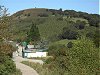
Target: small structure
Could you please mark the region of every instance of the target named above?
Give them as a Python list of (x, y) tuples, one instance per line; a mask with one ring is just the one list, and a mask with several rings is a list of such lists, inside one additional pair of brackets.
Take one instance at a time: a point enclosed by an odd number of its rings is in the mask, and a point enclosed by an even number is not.
[(24, 59), (25, 58), (29, 58), (38, 57), (46, 57), (47, 56), (47, 52), (43, 52), (35, 51), (24, 50), (22, 55)]
[(41, 49), (40, 50), (39, 45), (34, 45), (36, 46), (32, 45), (27, 45), (28, 48), (23, 50), (22, 52), (22, 56), (23, 58), (27, 58), (40, 57), (46, 57), (48, 53), (45, 51), (48, 49)]
[(27, 45), (27, 43), (25, 42), (23, 42), (20, 44), (17, 43), (16, 45), (17, 49), (17, 51), (13, 53), (14, 56), (12, 57), (20, 56), (24, 58), (28, 58), (41, 57), (47, 57), (48, 53), (46, 50), (47, 50), (47, 48), (43, 49), (44, 48), (41, 49), (40, 45)]

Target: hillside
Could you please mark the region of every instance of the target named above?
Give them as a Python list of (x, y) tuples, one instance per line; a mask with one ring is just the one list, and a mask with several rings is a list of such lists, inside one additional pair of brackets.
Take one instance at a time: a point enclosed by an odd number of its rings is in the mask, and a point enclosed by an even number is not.
[[(73, 29), (73, 22), (76, 23), (74, 22), (81, 20), (79, 21), (83, 21), (87, 24), (85, 24), (85, 28), (82, 30), (77, 30), (76, 28), (76, 31), (83, 35), (87, 35), (86, 34), (86, 33), (91, 32), (97, 28), (94, 26), (89, 26), (90, 24), (89, 25), (89, 20), (83, 17), (84, 14), (86, 14), (88, 13), (83, 13), (82, 17), (81, 15), (80, 17), (80, 12), (73, 11), (75, 12), (72, 14), (73, 10), (71, 11), (72, 10), (65, 11), (67, 10), (63, 11), (61, 9), (57, 10), (53, 9), (35, 8), (34, 9), (30, 9), (22, 10), (17, 12), (10, 17), (12, 17), (12, 21), (11, 25), (12, 27), (12, 31), (10, 32), (13, 32), (14, 38), (15, 39), (20, 39), (18, 38), (22, 39), (27, 36), (28, 35), (26, 35), (30, 28), (32, 24), (33, 23), (34, 23), (38, 26), (40, 34), (42, 39), (47, 39), (52, 40), (50, 39), (54, 40), (58, 38), (55, 38), (62, 32), (64, 27), (72, 27)], [(79, 13), (77, 15), (79, 14), (79, 17), (78, 15), (77, 17), (75, 13)], [(86, 15), (88, 16), (90, 14)], [(93, 30), (90, 29), (93, 28)], [(84, 32), (85, 34), (83, 34)], [(82, 15), (82, 12), (81, 13)]]

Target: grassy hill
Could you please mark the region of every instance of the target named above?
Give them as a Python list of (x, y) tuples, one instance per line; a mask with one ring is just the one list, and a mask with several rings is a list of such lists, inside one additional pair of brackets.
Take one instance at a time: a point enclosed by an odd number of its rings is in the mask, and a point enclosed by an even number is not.
[[(20, 38), (22, 39), (27, 36), (28, 35), (26, 35), (30, 28), (32, 24), (33, 23), (34, 23), (38, 26), (40, 34), (42, 39), (53, 39), (51, 38), (55, 39), (54, 38), (56, 39), (56, 36), (60, 34), (62, 31), (64, 27), (71, 27), (72, 25), (71, 21), (76, 22), (77, 20), (84, 21), (88, 24), (86, 24), (87, 27), (83, 30), (79, 31), (81, 30), (77, 30), (81, 33), (82, 33), (86, 30), (89, 31), (87, 30), (92, 28), (90, 26), (89, 28), (88, 20), (80, 17), (70, 17), (70, 19), (68, 15), (61, 15), (61, 12), (60, 14), (56, 12), (59, 12), (59, 10), (50, 9), (40, 8), (33, 8), (35, 9), (30, 9), (22, 10), (17, 12), (10, 17), (12, 17), (12, 21), (11, 26), (12, 24), (11, 28), (12, 26), (11, 30), (12, 28), (11, 32), (12, 30), (14, 37), (12, 38), (16, 39)], [(96, 28), (94, 27), (93, 27), (94, 29)]]
[(22, 19), (24, 19), (28, 17), (36, 17), (40, 14), (46, 13), (44, 14), (50, 15), (51, 13), (51, 12), (47, 10), (49, 9), (41, 8), (34, 8), (32, 9), (27, 9), (19, 11), (12, 15), (14, 17), (12, 18), (18, 19), (20, 17)]

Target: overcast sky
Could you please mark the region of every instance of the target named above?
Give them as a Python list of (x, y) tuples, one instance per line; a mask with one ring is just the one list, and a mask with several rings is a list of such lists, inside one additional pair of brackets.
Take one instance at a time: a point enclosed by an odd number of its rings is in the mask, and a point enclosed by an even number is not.
[(65, 9), (72, 10), (81, 11), (90, 13), (97, 14), (99, 13), (99, 2), (100, 4), (99, 0), (0, 0), (0, 5), (3, 5), (7, 8), (9, 8), (9, 13), (13, 14), (14, 13), (18, 11), (31, 8), (36, 8), (34, 7), (41, 8), (50, 8), (57, 9), (62, 8), (64, 11)]

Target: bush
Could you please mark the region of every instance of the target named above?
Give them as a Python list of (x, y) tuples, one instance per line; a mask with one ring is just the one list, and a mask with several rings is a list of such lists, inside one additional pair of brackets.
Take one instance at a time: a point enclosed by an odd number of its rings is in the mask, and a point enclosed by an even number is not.
[(10, 57), (4, 55), (0, 55), (0, 75), (9, 75), (9, 73), (14, 73), (16, 71), (16, 67), (14, 63), (11, 59), (12, 58), (8, 58)]
[(22, 75), (22, 73), (19, 69), (15, 69), (17, 70), (13, 73), (8, 74), (10, 75)]
[(43, 17), (47, 17), (50, 16), (46, 13), (42, 13), (37, 16)]
[(86, 23), (83, 21), (77, 20), (75, 24), (75, 26), (77, 29), (81, 29), (80, 30), (85, 28)]
[(63, 17), (61, 17), (63, 16), (59, 17), (58, 16), (57, 21), (63, 21)]
[(94, 46), (93, 42), (87, 39), (82, 39), (80, 40), (75, 41), (77, 42), (73, 42), (73, 47), (71, 48), (67, 48), (63, 46), (57, 45), (59, 46), (53, 46), (49, 48), (51, 50), (49, 51), (48, 51), (50, 55), (52, 55), (54, 57), (52, 61), (51, 59), (49, 60), (48, 58), (46, 65), (48, 65), (48, 69), (53, 70), (54, 70), (54, 67), (57, 71), (58, 72), (60, 73), (57, 75), (66, 75), (67, 72), (67, 75), (98, 75), (99, 69), (99, 50)]
[(7, 75), (8, 73), (4, 64), (0, 64), (0, 75)]
[(60, 49), (64, 47), (64, 45), (59, 44), (55, 44), (57, 45), (50, 46), (48, 50), (48, 54), (51, 56), (55, 56), (56, 52), (58, 52), (58, 49)]
[(93, 41), (96, 47), (99, 48), (100, 46), (100, 33), (99, 35), (100, 30), (98, 28), (95, 32), (94, 36)]
[(70, 40), (79, 38), (77, 36), (79, 35), (77, 31), (75, 31), (75, 28), (65, 27), (64, 26), (63, 31), (59, 36), (58, 35), (59, 39), (69, 39)]
[(67, 59), (68, 61), (67, 56), (67, 52), (66, 54), (67, 48), (65, 46), (61, 45), (57, 44), (59, 45), (52, 46), (50, 47), (48, 53), (49, 51), (49, 54), (53, 56), (53, 58), (49, 58), (46, 62), (45, 65), (47, 65), (49, 70), (54, 71), (56, 71), (52, 73), (56, 74), (54, 73), (56, 72), (58, 75), (65, 75), (66, 72), (67, 74), (67, 68), (68, 64)]
[(73, 44), (72, 42), (69, 42), (67, 45), (68, 48), (72, 48)]
[(68, 66), (69, 70), (70, 68), (69, 75), (74, 75), (72, 74), (77, 75), (98, 75), (99, 69), (99, 63), (98, 65), (99, 61), (99, 50), (96, 48), (95, 47), (92, 41), (85, 39), (81, 39), (83, 40), (80, 40), (73, 44), (73, 47), (69, 50), (70, 52), (69, 51), (70, 55), (69, 53), (70, 56), (70, 60), (68, 61), (71, 61), (70, 65)]
[(86, 35), (86, 37), (91, 38), (93, 39), (94, 37), (94, 33), (92, 32), (88, 32)]
[(17, 50), (11, 45), (6, 43), (2, 43), (1, 45), (0, 43), (0, 54), (10, 55), (8, 56), (12, 57), (12, 55), (13, 51)]

